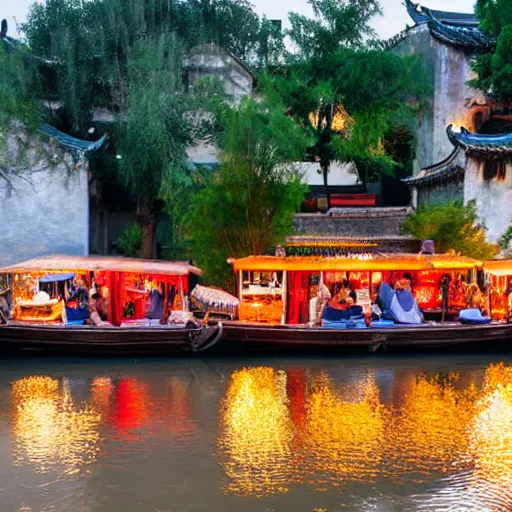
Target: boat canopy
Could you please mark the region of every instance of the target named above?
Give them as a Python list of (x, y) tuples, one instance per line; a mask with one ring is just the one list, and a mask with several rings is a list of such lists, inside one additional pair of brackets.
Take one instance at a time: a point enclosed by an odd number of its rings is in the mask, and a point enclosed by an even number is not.
[(42, 283), (61, 282), (70, 280), (74, 278), (75, 277), (75, 273), (61, 273), (57, 274), (48, 274), (41, 278), (38, 282)]
[(2, 268), (0, 268), (0, 273), (24, 273), (47, 272), (70, 273), (77, 271), (108, 271), (145, 274), (184, 276), (190, 274), (202, 275), (202, 270), (185, 262), (174, 262), (107, 256), (87, 256), (87, 257), (60, 255), (53, 255), (30, 260)]
[(399, 270), (417, 271), (436, 270), (468, 270), (483, 266), (482, 262), (474, 259), (452, 254), (426, 255), (412, 254), (362, 254), (353, 256), (325, 257), (310, 256), (298, 257), (252, 256), (244, 258), (230, 260), (235, 271), (356, 271), (376, 271)]
[(508, 259), (509, 260), (499, 260), (485, 261), (483, 267), (486, 272), (494, 276), (500, 277), (505, 276), (512, 276), (512, 260)]

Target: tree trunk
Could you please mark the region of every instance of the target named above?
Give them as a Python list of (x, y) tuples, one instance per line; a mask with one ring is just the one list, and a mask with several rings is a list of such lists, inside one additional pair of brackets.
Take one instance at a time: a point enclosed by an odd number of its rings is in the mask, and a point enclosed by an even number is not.
[(323, 175), (324, 188), (327, 200), (327, 209), (329, 210), (331, 206), (330, 195), (330, 190), (328, 184), (328, 182), (329, 164), (325, 165), (326, 164), (321, 164), (322, 175)]
[(137, 218), (142, 230), (142, 244), (140, 253), (140, 257), (146, 259), (156, 259), (156, 246), (155, 242), (156, 230), (156, 216), (152, 205), (146, 202), (139, 202), (137, 205)]

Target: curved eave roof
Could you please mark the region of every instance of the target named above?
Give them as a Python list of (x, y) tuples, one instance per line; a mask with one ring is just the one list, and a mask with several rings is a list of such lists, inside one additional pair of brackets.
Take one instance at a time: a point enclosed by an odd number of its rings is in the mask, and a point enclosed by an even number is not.
[(460, 148), (456, 147), (452, 153), (444, 160), (432, 166), (423, 169), (415, 176), (401, 180), (409, 186), (416, 187), (427, 186), (450, 181), (459, 181), (464, 179), (465, 169), (458, 164), (458, 159), (460, 151)]
[(487, 51), (492, 49), (495, 45), (495, 40), (488, 36), (477, 27), (470, 27), (450, 25), (440, 22), (432, 13), (428, 8), (422, 8), (429, 18), (429, 25), (432, 35), (438, 39), (450, 45), (463, 49), (473, 51)]
[(414, 3), (410, 0), (406, 0), (406, 7), (410, 16), (417, 25), (428, 23), (431, 34), (440, 41), (450, 45), (470, 52), (487, 51), (491, 49), (495, 46), (495, 40), (484, 33), (478, 26), (478, 20), (473, 14), (457, 13), (431, 10), (427, 8)]
[(17, 273), (58, 272), (60, 273), (78, 271), (115, 271), (133, 273), (163, 275), (185, 275), (192, 274), (201, 275), (202, 271), (197, 267), (190, 265), (186, 262), (174, 262), (107, 256), (93, 256), (85, 257), (61, 255), (53, 255), (30, 260), (6, 267), (0, 269), (0, 273)]
[(373, 255), (365, 258), (351, 257), (318, 257), (314, 256), (296, 257), (255, 256), (230, 260), (235, 271), (264, 271), (268, 272), (277, 271), (390, 271), (394, 270), (415, 271), (440, 270), (459, 270), (470, 269), (481, 266), (481, 262), (473, 259), (449, 254), (431, 255), (403, 254), (392, 254), (388, 255)]
[[(432, 15), (441, 22), (452, 25), (461, 26), (478, 26), (478, 20), (474, 14), (470, 13), (460, 13), (445, 11), (431, 10)], [(424, 7), (409, 0), (405, 0), (406, 7), (409, 15), (413, 20), (417, 24), (425, 23), (429, 21), (428, 15), (424, 13)]]
[(96, 141), (87, 141), (73, 137), (60, 131), (51, 125), (43, 124), (40, 128), (40, 132), (56, 140), (62, 147), (79, 156), (86, 156), (99, 150), (105, 142), (107, 137), (106, 134)]
[(512, 133), (495, 135), (475, 134), (462, 127), (459, 133), (454, 131), (452, 125), (447, 126), (447, 134), (450, 141), (453, 145), (474, 156), (486, 158), (508, 158), (512, 157)]

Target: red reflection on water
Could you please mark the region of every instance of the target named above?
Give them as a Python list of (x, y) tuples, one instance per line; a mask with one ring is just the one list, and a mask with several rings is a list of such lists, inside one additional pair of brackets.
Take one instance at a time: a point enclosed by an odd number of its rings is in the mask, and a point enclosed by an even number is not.
[(124, 440), (133, 442), (141, 439), (139, 435), (135, 435), (134, 431), (143, 428), (148, 428), (152, 431), (160, 429), (166, 431), (172, 436), (178, 438), (189, 437), (197, 433), (197, 426), (190, 400), (190, 391), (179, 377), (170, 377), (166, 379), (163, 386), (155, 390), (146, 382), (133, 377), (121, 377), (116, 384), (109, 378), (99, 377), (93, 380), (91, 389), (93, 406), (100, 411), (104, 422), (113, 426), (119, 433)]
[(118, 380), (114, 395), (113, 420), (114, 425), (118, 428), (122, 436), (128, 440), (136, 440), (129, 431), (148, 425), (149, 421), (148, 407), (151, 402), (149, 388), (148, 384), (131, 377), (124, 377)]
[(295, 433), (293, 442), (293, 446), (296, 448), (301, 446), (306, 422), (306, 377), (304, 371), (299, 369), (292, 369), (287, 371), (286, 391), (289, 402), (289, 407), (291, 419), (295, 429)]

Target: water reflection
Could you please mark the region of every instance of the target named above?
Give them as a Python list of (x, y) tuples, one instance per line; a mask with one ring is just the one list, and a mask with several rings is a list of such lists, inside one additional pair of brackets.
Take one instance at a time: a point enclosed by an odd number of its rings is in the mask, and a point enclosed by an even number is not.
[(240, 370), (234, 373), (222, 409), (222, 418), (223, 434), (221, 438), (222, 448), (229, 458), (224, 467), (230, 481), (228, 491), (238, 494), (259, 496), (268, 493), (284, 492), (288, 489), (283, 484), (289, 482), (293, 475), (293, 469), (289, 467), (293, 437), (291, 416), (287, 405), (286, 384), (286, 373), (265, 367), (260, 367)]
[(417, 510), (447, 510), (456, 505), (472, 510), (510, 510), (512, 501), (512, 366), (490, 365), (484, 373), (391, 374), (391, 391), (387, 399), (383, 399), (374, 374), (368, 371), (355, 377), (335, 380), (326, 372), (291, 370), (285, 372), (267, 367), (246, 368), (233, 373), (220, 413), (223, 428), (218, 442), (227, 481), (226, 492), (248, 497), (270, 495), (290, 490), (294, 483), (313, 485), (316, 490), (344, 492), (348, 484), (379, 486), (392, 484), (434, 487), (424, 495), (415, 495)]
[(31, 463), (37, 471), (45, 472), (57, 465), (62, 465), (64, 473), (71, 474), (79, 472), (82, 468), (91, 464), (97, 459), (100, 438), (98, 428), (101, 417), (99, 413), (87, 405), (77, 409), (73, 401), (67, 381), (60, 382), (52, 378), (35, 376), (24, 378), (15, 382), (12, 386), (12, 401), (14, 409), (12, 426), (15, 443), (13, 451), (14, 464)]
[[(399, 510), (403, 512), (425, 512), (451, 510), (510, 512), (512, 508), (512, 365), (477, 363), (452, 372), (439, 372), (440, 365), (416, 360), (414, 367), (380, 363), (366, 369), (366, 363), (296, 362), (241, 368), (235, 363), (221, 363), (223, 372), (213, 372), (205, 364), (171, 371), (166, 363), (156, 373), (131, 367), (126, 372), (104, 372), (57, 379), (49, 376), (22, 377), (1, 389), (10, 390), (0, 398), (10, 398), (9, 424), (0, 416), (0, 450), (10, 450), (11, 458), (0, 469), (2, 488), (13, 487), (12, 508), (4, 507), (0, 491), (0, 510), (19, 510), (27, 490), (15, 487), (33, 481), (36, 497), (38, 485), (53, 485), (40, 504), (34, 497), (33, 510), (76, 510), (56, 503), (53, 492), (71, 503), (78, 488), (83, 494), (84, 510), (168, 510), (170, 492), (178, 494), (182, 510), (197, 509), (209, 502), (218, 510), (229, 509), (233, 496), (242, 498), (248, 510), (279, 509), (309, 510), (321, 505), (328, 510)], [(134, 498), (144, 504), (132, 508)], [(221, 380), (222, 373), (230, 375), (229, 381)]]

